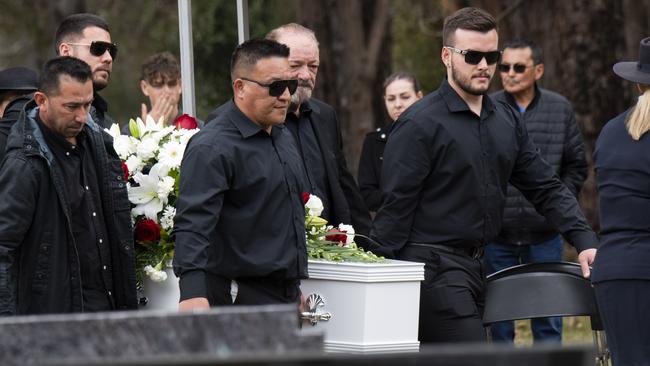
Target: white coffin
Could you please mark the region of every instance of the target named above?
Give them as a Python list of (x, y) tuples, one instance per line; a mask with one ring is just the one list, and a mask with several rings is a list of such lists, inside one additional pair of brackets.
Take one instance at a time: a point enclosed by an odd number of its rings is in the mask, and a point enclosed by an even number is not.
[[(420, 283), (424, 278), (424, 264), (420, 263), (392, 260), (382, 263), (340, 263), (309, 260), (309, 280), (302, 280), (301, 289), (306, 298), (310, 293), (319, 293), (323, 298), (326, 304), (318, 311), (331, 313), (332, 318), (328, 321), (321, 321), (312, 328), (325, 332), (325, 350), (329, 352), (364, 353), (411, 352), (419, 351), (418, 331)], [(303, 330), (308, 332), (312, 326), (304, 323)]]

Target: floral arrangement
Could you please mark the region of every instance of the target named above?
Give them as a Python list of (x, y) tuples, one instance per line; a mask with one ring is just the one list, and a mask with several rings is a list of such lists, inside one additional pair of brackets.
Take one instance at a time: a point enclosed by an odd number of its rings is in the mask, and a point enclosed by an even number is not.
[(163, 121), (155, 122), (149, 115), (144, 123), (140, 118), (129, 120), (129, 130), (132, 136), (120, 134), (119, 124), (114, 124), (107, 131), (114, 138), (114, 148), (122, 161), (127, 183), (128, 197), (132, 205), (131, 214), (134, 225), (134, 232), (136, 244), (136, 278), (141, 285), (145, 275), (153, 281), (161, 282), (166, 280), (167, 276), (163, 270), (172, 261), (174, 245), (169, 236), (172, 230), (175, 213), (175, 205), (178, 193), (180, 166), (188, 140), (198, 131), (196, 119), (187, 115), (181, 115), (172, 126), (164, 126)]
[(375, 255), (374, 253), (365, 251), (354, 243), (355, 233), (354, 229), (351, 225), (341, 224), (336, 227), (329, 225), (327, 221), (320, 216), (323, 210), (323, 205), (321, 199), (315, 195), (303, 192), (303, 200), (305, 207), (305, 223), (307, 242), (307, 246), (308, 258), (316, 260), (325, 260), (339, 262), (381, 262), (385, 260), (383, 257)]

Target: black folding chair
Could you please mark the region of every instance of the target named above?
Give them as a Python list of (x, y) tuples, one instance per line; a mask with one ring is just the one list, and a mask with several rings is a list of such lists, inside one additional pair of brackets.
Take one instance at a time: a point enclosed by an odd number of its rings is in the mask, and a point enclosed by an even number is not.
[(578, 264), (566, 262), (524, 264), (511, 267), (495, 273), (487, 277), (487, 284), (483, 322), (486, 327), (495, 322), (546, 317), (583, 316), (590, 316), (594, 342), (597, 354), (596, 359), (596, 365), (609, 365), (610, 356), (606, 344), (606, 338), (596, 303), (594, 290), (589, 280), (584, 278)]

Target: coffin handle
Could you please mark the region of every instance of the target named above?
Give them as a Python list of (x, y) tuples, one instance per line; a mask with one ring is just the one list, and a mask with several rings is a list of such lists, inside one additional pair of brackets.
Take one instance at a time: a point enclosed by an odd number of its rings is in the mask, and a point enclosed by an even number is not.
[(301, 313), (301, 320), (309, 322), (314, 327), (318, 322), (323, 321), (329, 321), (332, 317), (331, 312), (324, 312), (322, 308), (326, 305), (323, 297), (317, 293), (312, 293), (307, 297), (305, 305), (306, 305), (307, 311)]

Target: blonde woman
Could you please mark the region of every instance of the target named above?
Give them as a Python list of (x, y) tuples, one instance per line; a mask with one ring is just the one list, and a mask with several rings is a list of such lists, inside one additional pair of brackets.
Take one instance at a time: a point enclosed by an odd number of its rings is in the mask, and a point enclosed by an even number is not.
[(596, 169), (600, 204), (601, 246), (595, 261), (592, 278), (614, 365), (647, 365), (650, 361), (650, 132), (650, 44), (650, 37), (641, 41), (639, 61), (617, 63), (612, 70), (623, 79), (636, 83), (641, 94), (636, 105), (607, 123), (599, 136), (593, 156)]

